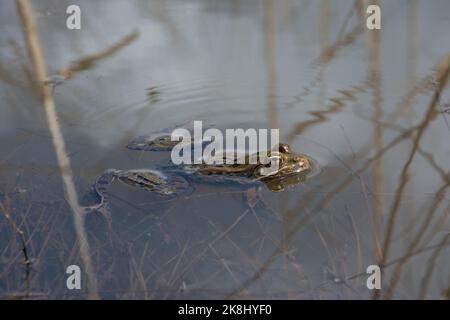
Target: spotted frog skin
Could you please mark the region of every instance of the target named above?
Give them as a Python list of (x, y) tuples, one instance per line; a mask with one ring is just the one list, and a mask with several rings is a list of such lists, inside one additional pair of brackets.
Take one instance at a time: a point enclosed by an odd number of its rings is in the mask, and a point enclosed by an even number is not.
[(98, 210), (103, 211), (109, 200), (108, 195), (108, 190), (112, 183), (117, 180), (124, 184), (147, 191), (155, 193), (162, 197), (169, 198), (181, 194), (185, 194), (190, 188), (189, 182), (180, 175), (170, 174), (164, 174), (160, 171), (147, 169), (129, 170), (125, 170), (109, 169), (102, 174), (96, 181), (93, 187), (94, 194), (100, 199), (98, 203), (94, 205), (85, 207), (86, 211)]
[[(107, 203), (108, 187), (116, 180), (129, 186), (145, 190), (166, 198), (183, 195), (193, 188), (190, 181), (197, 181), (207, 183), (218, 183), (227, 181), (242, 184), (249, 184), (264, 183), (270, 191), (277, 192), (285, 190), (288, 186), (303, 183), (313, 170), (313, 161), (305, 155), (293, 152), (288, 144), (280, 144), (277, 151), (265, 152), (270, 161), (265, 164), (260, 161), (259, 154), (256, 154), (257, 163), (250, 163), (248, 155), (244, 164), (238, 163), (239, 154), (224, 153), (223, 159), (225, 164), (208, 164), (207, 160), (200, 164), (187, 164), (156, 169), (120, 170), (112, 169), (105, 171), (96, 181), (93, 187), (94, 192), (100, 200), (99, 204), (88, 208), (101, 208)], [(134, 150), (153, 151), (164, 151), (171, 150), (173, 143), (165, 134), (149, 139), (140, 138), (130, 143), (127, 147)], [(230, 158), (234, 160), (229, 165), (225, 160)], [(274, 160), (277, 165), (272, 169), (271, 165)]]
[[(265, 183), (270, 190), (276, 192), (283, 191), (287, 185), (291, 184), (287, 178), (295, 176), (298, 178), (297, 183), (303, 180), (312, 171), (312, 162), (307, 156), (293, 152), (288, 144), (279, 144), (279, 151), (274, 152), (272, 151), (267, 152), (267, 156), (271, 162), (264, 164), (258, 160), (256, 164), (228, 164), (212, 165), (208, 164), (190, 165), (185, 166), (185, 171), (199, 174), (200, 177), (205, 176), (210, 176), (217, 180), (232, 180), (243, 183), (251, 183), (259, 180)], [(272, 161), (276, 161), (278, 165), (272, 172), (269, 171)], [(250, 162), (246, 156), (246, 163)], [(225, 177), (220, 179), (219, 176)], [(226, 160), (226, 155), (223, 162)]]

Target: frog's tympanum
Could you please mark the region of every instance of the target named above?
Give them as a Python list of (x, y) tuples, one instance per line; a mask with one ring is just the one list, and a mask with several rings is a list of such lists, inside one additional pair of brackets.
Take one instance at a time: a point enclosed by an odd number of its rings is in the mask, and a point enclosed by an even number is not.
[[(242, 184), (253, 184), (262, 183), (266, 185), (268, 189), (274, 192), (284, 191), (288, 186), (302, 183), (313, 172), (313, 161), (305, 155), (293, 152), (288, 144), (280, 144), (277, 151), (268, 151), (266, 154), (269, 159), (268, 163), (263, 164), (258, 155), (256, 163), (247, 161), (243, 164), (235, 159), (243, 155), (236, 153), (224, 153), (224, 159), (232, 157), (235, 162), (229, 164), (225, 161), (221, 164), (208, 164), (208, 160), (200, 164), (184, 164), (177, 166), (173, 165), (155, 169), (121, 170), (111, 169), (106, 171), (97, 180), (93, 188), (96, 194), (100, 199), (100, 204), (94, 207), (103, 206), (106, 201), (108, 187), (116, 180), (130, 186), (146, 190), (163, 197), (171, 197), (186, 194), (187, 190), (192, 189), (190, 181), (197, 181), (207, 183), (218, 183), (227, 181)], [(127, 146), (129, 149), (149, 151), (150, 150), (167, 151), (172, 149), (174, 144), (166, 132), (158, 136), (146, 137), (141, 137), (133, 141)], [(273, 169), (272, 161), (276, 161), (277, 166)]]

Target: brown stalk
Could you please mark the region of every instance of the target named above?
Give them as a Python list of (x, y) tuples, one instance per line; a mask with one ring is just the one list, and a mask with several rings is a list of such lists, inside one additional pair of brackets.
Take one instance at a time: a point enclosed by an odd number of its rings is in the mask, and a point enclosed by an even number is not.
[(277, 73), (276, 56), (277, 58), (276, 49), (276, 25), (273, 0), (266, 0), (266, 12), (264, 24), (265, 28), (265, 57), (267, 73), (267, 90), (268, 112), (268, 117), (271, 128), (279, 128), (279, 121), (277, 111)]
[(56, 108), (51, 89), (44, 84), (48, 77), (46, 64), (44, 55), (39, 37), (38, 30), (32, 6), (29, 0), (16, 0), (17, 8), (22, 22), (24, 35), (28, 49), (29, 55), (33, 64), (36, 79), (39, 84), (40, 94), (42, 101), (58, 162), (62, 175), (63, 184), (65, 188), (66, 199), (72, 211), (75, 229), (80, 249), (80, 253), (84, 268), (88, 278), (87, 285), (88, 297), (94, 299), (98, 298), (96, 279), (94, 274), (90, 255), (90, 251), (86, 233), (84, 226), (84, 220), (83, 211), (79, 204), (78, 198), (73, 178), (70, 159), (67, 155), (65, 144), (59, 124)]

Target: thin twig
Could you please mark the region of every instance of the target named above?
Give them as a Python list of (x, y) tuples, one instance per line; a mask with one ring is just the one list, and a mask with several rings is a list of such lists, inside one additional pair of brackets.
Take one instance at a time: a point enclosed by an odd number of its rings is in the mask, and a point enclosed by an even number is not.
[(22, 247), (21, 249), (23, 256), (23, 260), (25, 267), (25, 278), (26, 288), (25, 297), (28, 297), (30, 294), (30, 288), (31, 290), (30, 281), (30, 271), (32, 262), (29, 258), (28, 252), (26, 244), (27, 242), (25, 238), (24, 232), (19, 228), (14, 220), (10, 215), (8, 211), (3, 204), (3, 203), (0, 202), (0, 209), (3, 213), (6, 219), (8, 220), (12, 227), (14, 231), (18, 236), (21, 242)]

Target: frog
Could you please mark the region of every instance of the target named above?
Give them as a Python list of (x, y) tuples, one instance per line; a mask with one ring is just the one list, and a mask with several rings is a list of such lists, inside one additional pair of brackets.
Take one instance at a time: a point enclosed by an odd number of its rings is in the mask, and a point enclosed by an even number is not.
[[(99, 200), (98, 204), (85, 208), (89, 210), (103, 208), (108, 202), (108, 189), (113, 182), (117, 181), (131, 187), (147, 191), (163, 198), (171, 198), (190, 194), (193, 190), (192, 182), (209, 183), (216, 183), (231, 182), (241, 185), (265, 185), (270, 192), (281, 192), (290, 186), (303, 183), (317, 168), (314, 159), (304, 154), (294, 152), (287, 143), (281, 143), (274, 149), (250, 155), (240, 152), (224, 152), (221, 156), (223, 161), (219, 163), (204, 158), (200, 163), (162, 166), (150, 168), (128, 170), (124, 169), (108, 169), (97, 179), (93, 186), (93, 191)], [(131, 150), (150, 151), (170, 151), (175, 145), (171, 138), (168, 130), (152, 135), (139, 137), (131, 141), (126, 147)], [(199, 143), (191, 141), (192, 145)], [(276, 166), (271, 166), (275, 160)], [(251, 162), (250, 159), (258, 159)]]
[[(199, 180), (209, 180), (213, 182), (224, 181), (233, 181), (242, 184), (251, 184), (260, 181), (264, 183), (270, 191), (277, 192), (284, 191), (288, 185), (300, 183), (313, 171), (313, 164), (312, 159), (303, 154), (295, 153), (288, 144), (282, 143), (278, 145), (278, 151), (266, 151), (264, 155), (269, 159), (268, 163), (262, 163), (259, 153), (248, 156), (235, 152), (224, 154), (222, 164), (208, 164), (207, 158), (202, 164), (184, 165), (183, 171), (195, 176)], [(227, 164), (226, 160), (231, 157), (234, 160), (232, 164)], [(272, 166), (272, 161), (276, 161), (275, 170), (270, 170)], [(255, 163), (251, 163), (250, 158), (258, 159)], [(244, 157), (245, 161), (237, 161), (240, 157)], [(296, 179), (288, 179), (288, 177)]]

